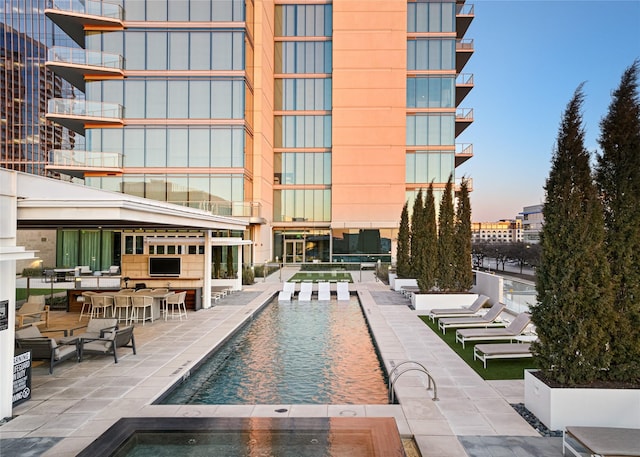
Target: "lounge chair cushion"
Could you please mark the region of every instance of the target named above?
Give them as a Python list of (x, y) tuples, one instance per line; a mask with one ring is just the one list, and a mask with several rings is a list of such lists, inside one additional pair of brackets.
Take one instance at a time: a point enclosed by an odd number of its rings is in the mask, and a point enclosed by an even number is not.
[(28, 326), (15, 331), (15, 338), (17, 339), (36, 338), (43, 337), (43, 336), (37, 326)]
[(573, 436), (591, 451), (596, 454), (604, 456), (633, 456), (637, 457), (640, 453), (640, 433), (639, 429), (606, 427), (581, 427), (567, 426), (566, 431)]

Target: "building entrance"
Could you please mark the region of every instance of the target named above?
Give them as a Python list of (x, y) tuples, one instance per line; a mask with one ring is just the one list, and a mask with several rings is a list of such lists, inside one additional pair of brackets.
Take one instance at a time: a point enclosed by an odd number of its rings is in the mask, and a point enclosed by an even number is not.
[(285, 240), (285, 244), (284, 246), (285, 250), (283, 259), (285, 264), (290, 263), (305, 263), (305, 244), (304, 240), (297, 240)]

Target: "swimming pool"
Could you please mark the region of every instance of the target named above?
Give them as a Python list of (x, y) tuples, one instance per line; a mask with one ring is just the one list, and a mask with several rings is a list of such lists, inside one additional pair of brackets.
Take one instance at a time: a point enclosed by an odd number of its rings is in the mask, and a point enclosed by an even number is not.
[(258, 316), (235, 335), (208, 359), (188, 378), (158, 402), (168, 404), (388, 404), (388, 392), (384, 370), (376, 351), (357, 297), (353, 296), (349, 302), (337, 302), (334, 297), (329, 303), (316, 301), (279, 303), (274, 299)]

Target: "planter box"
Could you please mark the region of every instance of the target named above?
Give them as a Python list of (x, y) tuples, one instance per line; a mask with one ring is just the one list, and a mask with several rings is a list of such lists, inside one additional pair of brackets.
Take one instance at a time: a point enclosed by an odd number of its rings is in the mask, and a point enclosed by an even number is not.
[(411, 286), (418, 287), (417, 280), (415, 279), (403, 278), (399, 278), (395, 277), (394, 283), (393, 290), (397, 291), (401, 291), (403, 286)]
[(389, 280), (389, 284), (391, 288), (391, 289), (395, 290), (395, 281), (397, 277), (397, 274), (395, 273), (390, 273), (388, 274)]
[(566, 426), (589, 426), (635, 428), (640, 428), (640, 389), (603, 389), (581, 388), (551, 388), (527, 370), (525, 374), (525, 407), (530, 411), (551, 430), (564, 430)]
[(412, 304), (415, 310), (425, 311), (429, 311), (433, 309), (452, 308), (457, 308), (468, 307), (477, 299), (478, 295), (469, 293), (447, 294), (444, 293), (440, 294), (412, 294)]
[(241, 278), (231, 278), (227, 279), (211, 279), (211, 287), (228, 287), (234, 290), (242, 290), (242, 282)]

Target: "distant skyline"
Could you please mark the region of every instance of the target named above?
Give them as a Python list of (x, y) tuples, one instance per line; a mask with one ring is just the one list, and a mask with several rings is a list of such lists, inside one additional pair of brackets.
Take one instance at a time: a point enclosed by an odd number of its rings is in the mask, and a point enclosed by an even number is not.
[(474, 143), (474, 157), (457, 169), (456, 177), (469, 176), (474, 180), (471, 201), (474, 221), (490, 221), (515, 218), (523, 207), (544, 203), (544, 186), (549, 170), (562, 113), (579, 84), (585, 81), (583, 115), (587, 147), (592, 153), (599, 149), (600, 119), (607, 114), (613, 90), (618, 87), (623, 72), (636, 59), (640, 59), (640, 0), (584, 0), (578, 1), (548, 0), (475, 0), (475, 18), (465, 38), (473, 39), (475, 52), (463, 72), (474, 74), (475, 87), (459, 107), (474, 109), (474, 123), (457, 139), (457, 143)]

